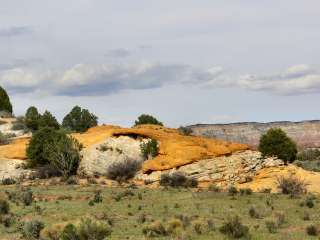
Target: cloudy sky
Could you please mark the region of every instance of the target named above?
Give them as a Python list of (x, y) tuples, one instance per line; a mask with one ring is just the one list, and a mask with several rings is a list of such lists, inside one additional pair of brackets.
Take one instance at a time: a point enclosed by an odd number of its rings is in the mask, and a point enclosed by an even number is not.
[(197, 123), (218, 123), (244, 121), (262, 121), (320, 119), (320, 0), (236, 0), (200, 0), (122, 0), (118, 1), (100, 0), (1, 0), (0, 13), (0, 84), (7, 89), (12, 99), (16, 115), (23, 114), (28, 106), (35, 105), (42, 111), (49, 109), (60, 119), (76, 104), (88, 108), (100, 117), (100, 122), (130, 126), (139, 113), (151, 113), (171, 127)]

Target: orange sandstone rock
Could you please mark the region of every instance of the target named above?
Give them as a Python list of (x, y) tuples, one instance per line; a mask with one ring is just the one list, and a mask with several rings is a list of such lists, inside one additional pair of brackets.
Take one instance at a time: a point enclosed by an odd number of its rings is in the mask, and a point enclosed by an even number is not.
[[(143, 172), (157, 171), (169, 169), (181, 166), (203, 159), (232, 154), (233, 152), (246, 150), (250, 148), (246, 145), (228, 142), (214, 139), (192, 136), (186, 136), (179, 134), (178, 130), (152, 125), (144, 125), (132, 128), (123, 128), (116, 126), (100, 126), (89, 129), (86, 133), (80, 134), (73, 134), (74, 137), (86, 147), (88, 147), (103, 141), (106, 137), (127, 135), (134, 137), (143, 137), (156, 139), (159, 143), (160, 150), (158, 156), (151, 160), (146, 161), (143, 166)], [(26, 159), (25, 149), (29, 141), (29, 138), (15, 140), (12, 144), (4, 146), (0, 146), (0, 158)]]

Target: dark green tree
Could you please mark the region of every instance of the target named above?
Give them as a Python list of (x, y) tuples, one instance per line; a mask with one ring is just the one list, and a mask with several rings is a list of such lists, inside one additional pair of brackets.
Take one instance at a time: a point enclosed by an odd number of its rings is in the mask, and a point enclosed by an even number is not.
[(154, 117), (150, 115), (146, 114), (143, 114), (138, 117), (138, 118), (135, 122), (135, 126), (145, 124), (151, 124), (163, 126), (163, 123), (159, 121)]
[(296, 159), (297, 151), (297, 146), (296, 144), (293, 140), (289, 138), (283, 130), (279, 128), (275, 128), (273, 129), (269, 129), (266, 134), (262, 135), (258, 148), (258, 149), (262, 154), (264, 156), (275, 156), (282, 160), (287, 164), (288, 162), (292, 162)]
[(0, 111), (3, 111), (7, 112), (12, 113), (12, 105), (10, 101), (10, 99), (5, 89), (0, 86)]
[(40, 117), (39, 122), (39, 128), (49, 127), (55, 129), (59, 129), (60, 127), (60, 125), (56, 119), (49, 111), (45, 111), (45, 113)]
[(58, 171), (66, 178), (71, 175), (76, 173), (80, 160), (80, 153), (82, 146), (76, 139), (72, 137), (67, 135), (64, 131), (58, 130), (49, 127), (45, 127), (39, 129), (32, 137), (27, 149), (28, 165), (30, 167), (32, 167), (50, 164), (52, 166)]
[(38, 111), (36, 107), (32, 106), (28, 108), (25, 115), (25, 123), (28, 128), (33, 131), (35, 131), (39, 129), (39, 121), (41, 117), (41, 116)]
[(98, 125), (98, 117), (91, 113), (86, 109), (82, 109), (82, 108), (78, 106), (75, 106), (71, 111), (71, 112), (64, 117), (62, 124), (63, 127), (72, 131), (79, 132), (84, 132), (90, 128)]
[(62, 138), (63, 138), (65, 134), (52, 128), (48, 127), (43, 127), (45, 128), (41, 128), (36, 132), (34, 133), (27, 148), (28, 165), (31, 167), (37, 166), (38, 165), (42, 165), (49, 164), (49, 148), (57, 142)]

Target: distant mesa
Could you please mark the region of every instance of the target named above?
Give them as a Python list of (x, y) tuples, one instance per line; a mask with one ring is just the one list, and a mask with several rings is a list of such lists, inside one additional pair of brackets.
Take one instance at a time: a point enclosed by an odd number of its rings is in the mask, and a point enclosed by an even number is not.
[(207, 137), (221, 139), (228, 141), (237, 142), (250, 145), (251, 146), (256, 147), (259, 143), (260, 136), (265, 133), (271, 128), (280, 128), (286, 132), (288, 136), (294, 140), (298, 144), (299, 148), (320, 148), (320, 120), (311, 120), (313, 121), (289, 122), (291, 121), (271, 122), (267, 123), (249, 122), (238, 123), (224, 124), (199, 124), (188, 126), (192, 131), (194, 135)]

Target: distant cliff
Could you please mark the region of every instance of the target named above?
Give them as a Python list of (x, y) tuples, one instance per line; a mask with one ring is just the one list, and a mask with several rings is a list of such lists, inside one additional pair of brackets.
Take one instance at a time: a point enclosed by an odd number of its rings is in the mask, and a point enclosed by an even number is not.
[(189, 126), (187, 127), (192, 129), (194, 135), (203, 136), (222, 139), (229, 141), (243, 143), (248, 144), (255, 147), (258, 145), (259, 141), (261, 135), (271, 128), (280, 128), (284, 130), (291, 138), (295, 140), (299, 147), (305, 148), (316, 147), (320, 147), (320, 120), (315, 120), (313, 121), (291, 122), (272, 122), (268, 123), (246, 122), (241, 123), (221, 124), (200, 124)]

